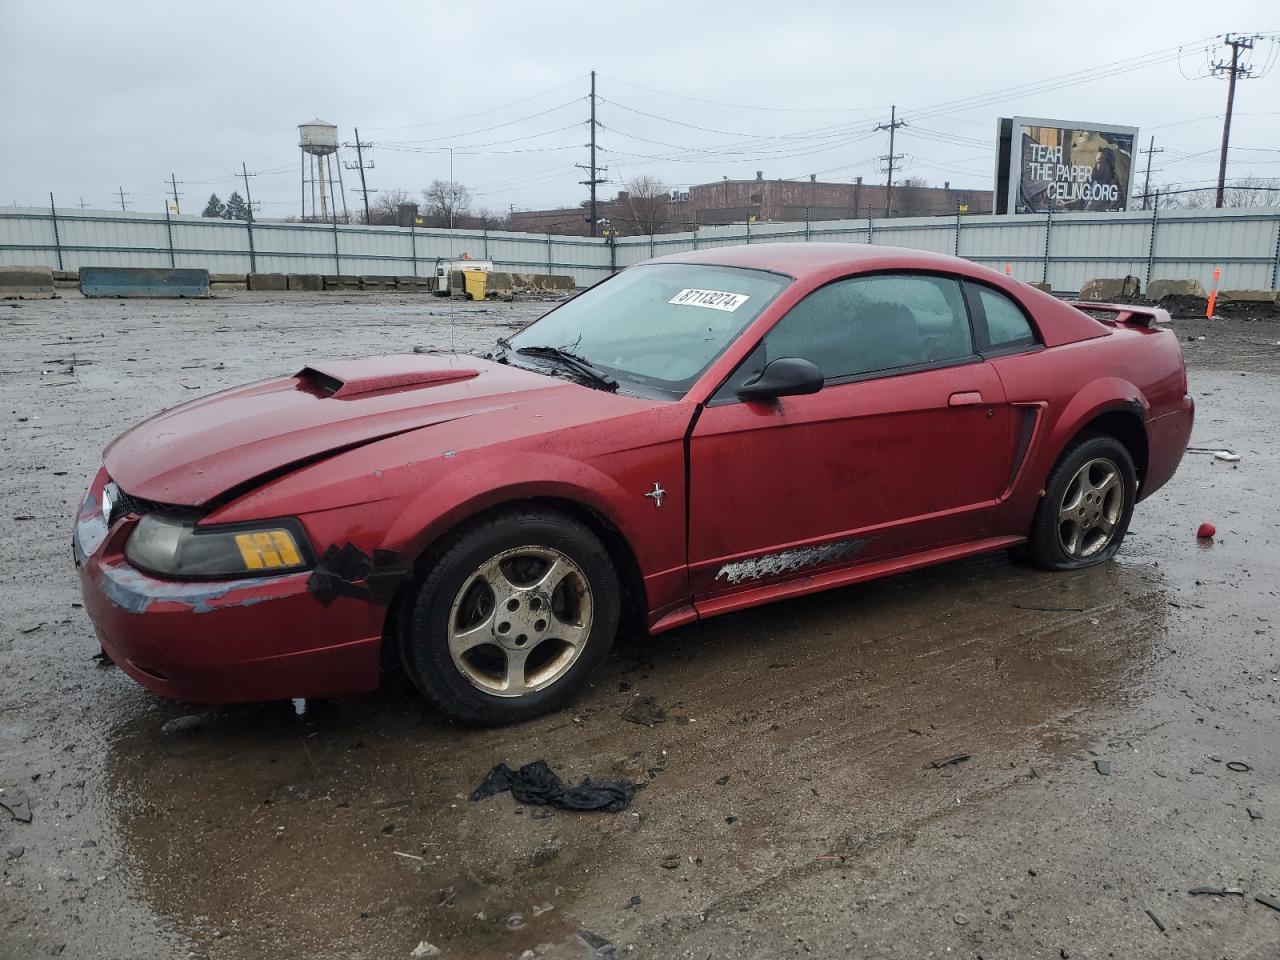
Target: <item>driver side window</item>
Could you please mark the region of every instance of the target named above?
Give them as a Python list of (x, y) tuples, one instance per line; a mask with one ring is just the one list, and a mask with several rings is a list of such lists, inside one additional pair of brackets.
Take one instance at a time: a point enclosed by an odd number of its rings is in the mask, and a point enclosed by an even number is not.
[(816, 364), (827, 381), (882, 371), (967, 358), (973, 354), (972, 336), (959, 281), (949, 278), (915, 274), (893, 274), (851, 278), (832, 283), (810, 294), (785, 315), (763, 340), (765, 362), (782, 357), (801, 357)]

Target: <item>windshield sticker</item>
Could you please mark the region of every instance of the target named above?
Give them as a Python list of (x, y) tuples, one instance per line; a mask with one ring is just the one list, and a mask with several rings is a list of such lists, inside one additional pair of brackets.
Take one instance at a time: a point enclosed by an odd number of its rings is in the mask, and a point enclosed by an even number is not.
[(688, 288), (680, 291), (667, 302), (671, 304), (695, 306), (730, 312), (736, 311), (739, 307), (749, 299), (749, 295), (720, 291)]

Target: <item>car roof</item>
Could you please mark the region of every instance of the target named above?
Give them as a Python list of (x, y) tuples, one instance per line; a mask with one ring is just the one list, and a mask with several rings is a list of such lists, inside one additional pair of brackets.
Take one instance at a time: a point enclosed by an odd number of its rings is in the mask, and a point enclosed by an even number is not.
[(667, 255), (646, 262), (672, 262), (730, 266), (773, 271), (787, 274), (799, 280), (818, 275), (827, 275), (836, 270), (855, 272), (883, 269), (939, 270), (970, 276), (992, 275), (997, 272), (959, 257), (899, 247), (858, 243), (802, 243), (794, 242), (722, 246)]

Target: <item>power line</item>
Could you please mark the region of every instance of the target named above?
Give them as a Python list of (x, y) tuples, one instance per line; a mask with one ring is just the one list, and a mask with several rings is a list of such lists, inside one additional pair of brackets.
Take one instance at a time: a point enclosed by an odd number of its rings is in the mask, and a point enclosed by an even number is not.
[(887, 181), (885, 215), (886, 219), (891, 216), (891, 206), (893, 182), (893, 176), (895, 160), (901, 159), (901, 155), (895, 156), (894, 151), (895, 133), (898, 128), (907, 126), (906, 121), (900, 121), (896, 119), (896, 104), (891, 106), (891, 121), (887, 124), (880, 124), (873, 128), (877, 131), (887, 130), (889, 134), (889, 152), (887, 156), (880, 159), (887, 159)]
[(1240, 52), (1252, 49), (1259, 36), (1235, 37), (1227, 34), (1222, 42), (1231, 48), (1231, 56), (1229, 65), (1224, 61), (1216, 61), (1211, 68), (1213, 74), (1229, 73), (1226, 111), (1224, 119), (1215, 207), (1219, 208), (1223, 206), (1230, 131), (1237, 77), (1248, 78), (1253, 75), (1252, 67), (1240, 65)]
[(372, 148), (373, 144), (361, 141), (358, 128), (355, 128), (355, 144), (346, 143), (342, 145), (349, 148), (354, 146), (358, 158), (354, 164), (348, 161), (341, 161), (342, 165), (348, 169), (358, 169), (360, 177), (362, 197), (366, 224), (371, 223), (368, 196), (369, 192), (366, 181), (365, 170), (374, 168), (374, 162), (371, 158), (366, 166), (363, 154), (363, 148)]
[(559, 84), (527, 97), (478, 112), (453, 117), (448, 119), (431, 121), (419, 124), (392, 126), (372, 127), (367, 129), (384, 130), (416, 129), (426, 127), (445, 125), (462, 120), (488, 115), (515, 106), (530, 102), (555, 91), (579, 82), (584, 78), (581, 74)]
[(600, 177), (601, 170), (597, 165), (597, 130), (599, 125), (596, 116), (596, 70), (591, 70), (590, 75), (590, 110), (589, 121), (590, 131), (589, 154), (589, 166), (575, 165), (587, 171), (589, 180), (579, 182), (589, 187), (590, 214), (589, 219), (589, 235), (594, 238), (597, 234), (597, 186), (607, 181)]
[(1154, 154), (1165, 152), (1163, 148), (1158, 149), (1154, 147), (1154, 136), (1151, 136), (1148, 149), (1140, 152), (1145, 153), (1147, 157), (1145, 178), (1144, 179), (1143, 202), (1143, 210), (1148, 209), (1150, 184), (1151, 166), (1152, 159)]

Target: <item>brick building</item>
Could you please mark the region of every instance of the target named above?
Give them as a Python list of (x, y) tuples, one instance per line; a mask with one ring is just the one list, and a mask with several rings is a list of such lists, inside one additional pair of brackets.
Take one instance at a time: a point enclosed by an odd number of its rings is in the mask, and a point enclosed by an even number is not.
[[(684, 232), (698, 226), (743, 223), (753, 218), (758, 222), (798, 222), (881, 217), (885, 216), (886, 185), (865, 183), (859, 177), (852, 183), (820, 182), (812, 175), (809, 180), (766, 180), (761, 170), (753, 180), (723, 180), (690, 186), (687, 192), (676, 192), (665, 204), (654, 232)], [(911, 184), (894, 185), (891, 216), (951, 216), (964, 206), (970, 214), (992, 213), (992, 195), (990, 190), (952, 189), (949, 182), (938, 188)], [(576, 235), (588, 235), (588, 215), (585, 205), (577, 207), (513, 212), (510, 216), (510, 228), (519, 231)], [(623, 236), (648, 233), (648, 224), (637, 221), (635, 207), (623, 191), (615, 199), (598, 201), (598, 215)]]
[[(766, 180), (759, 171), (755, 180), (725, 180), (689, 187), (689, 205), (693, 220), (700, 225), (742, 222), (754, 216), (757, 221), (789, 222), (831, 220), (885, 216), (886, 185), (865, 183), (859, 178), (852, 183), (819, 182), (815, 176), (806, 181)], [(942, 187), (896, 185), (892, 194), (892, 216), (954, 215), (961, 205), (968, 205), (967, 213), (991, 213), (993, 196), (989, 190), (954, 190), (948, 182)]]

